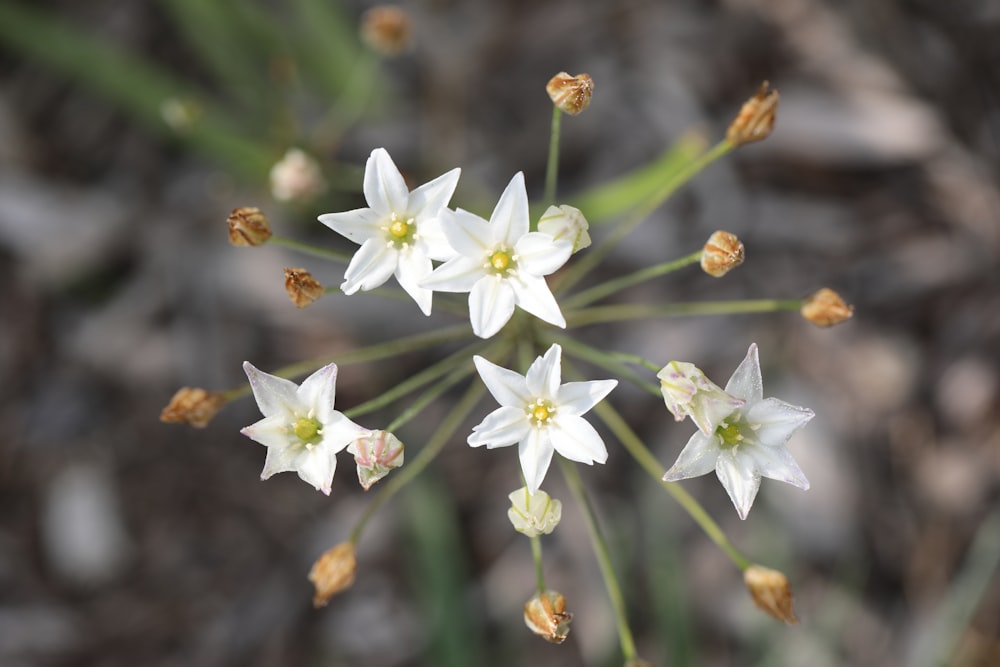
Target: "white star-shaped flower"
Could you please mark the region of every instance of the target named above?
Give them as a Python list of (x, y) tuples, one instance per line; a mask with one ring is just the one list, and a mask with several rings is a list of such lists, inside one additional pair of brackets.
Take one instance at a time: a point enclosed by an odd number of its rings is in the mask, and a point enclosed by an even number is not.
[(758, 492), (762, 477), (783, 481), (805, 490), (810, 484), (785, 445), (793, 433), (807, 423), (815, 414), (809, 409), (795, 406), (775, 398), (762, 398), (762, 380), (756, 344), (751, 344), (746, 357), (731, 377), (725, 388), (726, 394), (746, 402), (712, 424), (708, 436), (699, 430), (691, 437), (675, 463), (664, 475), (664, 481), (677, 481), (706, 474), (714, 470), (730, 497), (741, 519), (745, 519)]
[(430, 289), (447, 292), (469, 292), (470, 318), (474, 334), (487, 339), (496, 333), (509, 321), (516, 305), (544, 321), (565, 328), (565, 320), (544, 278), (564, 265), (573, 251), (573, 239), (556, 240), (550, 234), (529, 231), (529, 209), (523, 174), (519, 172), (513, 178), (501, 196), (489, 221), (461, 209), (449, 213), (442, 221), (446, 237), (458, 255), (440, 266), (421, 284)]
[(430, 315), (432, 306), (432, 291), (419, 285), (433, 270), (432, 260), (444, 261), (455, 255), (441, 229), (440, 217), (455, 190), (461, 171), (456, 168), (410, 192), (401, 174), (384, 148), (378, 148), (372, 152), (366, 164), (363, 189), (369, 207), (340, 213), (329, 213), (318, 216), (319, 221), (345, 237), (361, 245), (348, 266), (341, 289), (347, 294), (370, 290), (382, 285), (393, 275), (406, 292), (414, 299), (425, 315)]
[(519, 459), (529, 492), (533, 494), (539, 489), (555, 451), (570, 460), (588, 464), (606, 462), (607, 450), (597, 431), (581, 417), (608, 394), (617, 384), (617, 380), (604, 380), (561, 384), (561, 346), (555, 344), (541, 357), (536, 358), (525, 376), (494, 364), (479, 356), (474, 356), (474, 362), (485, 385), (501, 406), (475, 427), (467, 442), (472, 446), (486, 445), (489, 449), (518, 444)]
[(301, 385), (261, 371), (248, 362), (244, 362), (244, 368), (263, 419), (242, 429), (241, 433), (268, 448), (265, 464), (260, 478), (266, 479), (279, 472), (296, 471), (301, 479), (328, 495), (330, 491), (336, 467), (336, 454), (359, 438), (367, 436), (372, 433), (356, 424), (334, 408), (337, 367), (334, 363), (323, 367), (304, 380)]

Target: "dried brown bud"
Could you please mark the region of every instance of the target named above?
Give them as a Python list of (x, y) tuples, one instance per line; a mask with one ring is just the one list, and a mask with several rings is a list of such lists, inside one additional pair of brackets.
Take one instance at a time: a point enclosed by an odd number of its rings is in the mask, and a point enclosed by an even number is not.
[(756, 565), (752, 565), (744, 571), (744, 581), (756, 606), (775, 618), (789, 624), (794, 624), (798, 622), (793, 610), (793, 598), (791, 588), (785, 575), (779, 571)]
[(240, 207), (233, 210), (228, 216), (229, 237), (230, 243), (235, 246), (259, 246), (266, 242), (272, 235), (269, 222), (266, 216), (257, 207)]
[(845, 303), (838, 293), (828, 288), (822, 288), (803, 301), (800, 311), (803, 317), (810, 322), (820, 327), (831, 327), (853, 317), (854, 307)]
[(373, 50), (382, 55), (391, 57), (408, 50), (412, 42), (412, 24), (409, 14), (401, 7), (386, 5), (373, 7), (362, 15), (361, 34), (362, 40)]
[(324, 292), (324, 286), (312, 277), (309, 271), (303, 268), (284, 268), (285, 288), (293, 302), (298, 308), (303, 308), (309, 305), (322, 296)]
[(704, 246), (701, 257), (701, 267), (707, 273), (715, 277), (721, 277), (744, 262), (745, 256), (744, 244), (733, 234), (722, 230), (713, 233)]
[(594, 85), (591, 77), (587, 74), (580, 74), (572, 76), (565, 72), (560, 72), (547, 83), (546, 90), (555, 106), (564, 112), (574, 116), (586, 109), (589, 105), (592, 97)]
[(777, 89), (769, 89), (769, 84), (766, 80), (761, 85), (756, 94), (745, 103), (727, 130), (726, 138), (734, 147), (766, 139), (771, 133), (774, 126), (779, 99), (779, 93)]
[(316, 608), (325, 606), (334, 595), (350, 587), (355, 580), (356, 566), (355, 548), (353, 542), (345, 542), (335, 546), (324, 553), (314, 564), (309, 574), (309, 580), (315, 585), (316, 589), (313, 601)]
[(201, 388), (183, 387), (176, 392), (169, 403), (161, 412), (160, 420), (167, 423), (185, 423), (197, 428), (204, 428), (227, 401), (224, 395), (220, 392), (210, 392)]
[(572, 614), (566, 611), (566, 604), (564, 596), (560, 593), (550, 590), (535, 595), (524, 605), (524, 619), (528, 629), (552, 643), (562, 643), (568, 635)]

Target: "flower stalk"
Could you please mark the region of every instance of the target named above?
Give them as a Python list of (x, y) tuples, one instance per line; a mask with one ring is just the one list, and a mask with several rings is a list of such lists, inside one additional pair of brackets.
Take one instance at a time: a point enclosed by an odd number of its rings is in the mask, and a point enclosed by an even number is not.
[(623, 290), (627, 288), (654, 278), (668, 274), (693, 264), (699, 263), (703, 252), (699, 250), (686, 256), (637, 271), (605, 282), (578, 293), (564, 301), (565, 308), (582, 307)]
[(694, 315), (716, 315), (758, 313), (782, 311), (798, 311), (803, 301), (796, 300), (757, 299), (727, 301), (660, 304), (624, 304), (589, 308), (567, 313), (567, 326), (572, 327), (602, 323), (662, 317), (670, 317)]
[(554, 105), (551, 125), (546, 174), (544, 197), (544, 204), (551, 205), (555, 203), (557, 187), (559, 156), (559, 151), (561, 128), (561, 120), (563, 113), (558, 106)]

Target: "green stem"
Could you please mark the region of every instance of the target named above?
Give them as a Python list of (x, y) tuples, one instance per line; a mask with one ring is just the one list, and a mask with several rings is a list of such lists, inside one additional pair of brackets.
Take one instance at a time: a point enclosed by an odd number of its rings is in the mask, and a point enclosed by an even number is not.
[(567, 313), (566, 317), (569, 327), (628, 320), (693, 315), (711, 315), (757, 313), (799, 310), (803, 300), (786, 300), (760, 299), (758, 300), (744, 300), (663, 304), (625, 304), (590, 308)]
[(537, 588), (539, 593), (544, 593), (546, 590), (543, 568), (542, 547), (540, 537), (536, 535), (530, 538), (533, 558), (535, 566), (536, 574)]
[(642, 378), (623, 363), (622, 359), (643, 365), (655, 372), (659, 370), (654, 364), (636, 355), (600, 350), (578, 341), (571, 337), (559, 334), (554, 334), (549, 336), (550, 341), (561, 344), (568, 354), (602, 368), (631, 381), (638, 387), (656, 397), (661, 397), (659, 386)]
[(700, 262), (703, 251), (699, 250), (690, 255), (631, 273), (595, 286), (577, 294), (563, 302), (563, 308), (568, 309), (584, 306), (629, 287), (640, 283), (672, 272), (693, 264)]
[(466, 365), (456, 368), (447, 376), (438, 382), (392, 421), (385, 429), (391, 432), (400, 428), (415, 417), (421, 414), (424, 408), (449, 388), (472, 373), (474, 369), (474, 365), (466, 363)]
[(546, 177), (544, 199), (546, 206), (554, 204), (556, 195), (559, 157), (559, 151), (562, 111), (557, 107), (553, 105), (553, 114), (551, 128), (549, 149), (546, 173)]
[(612, 565), (607, 545), (597, 523), (593, 509), (583, 487), (582, 481), (573, 463), (561, 456), (557, 456), (559, 465), (569, 488), (581, 509), (604, 582), (615, 614), (623, 655), (626, 662), (636, 657), (636, 650), (634, 641), (627, 619), (624, 599)]
[(351, 259), (351, 255), (323, 248), (289, 238), (277, 235), (272, 235), (267, 243), (279, 245), (311, 256), (343, 263), (349, 263)]

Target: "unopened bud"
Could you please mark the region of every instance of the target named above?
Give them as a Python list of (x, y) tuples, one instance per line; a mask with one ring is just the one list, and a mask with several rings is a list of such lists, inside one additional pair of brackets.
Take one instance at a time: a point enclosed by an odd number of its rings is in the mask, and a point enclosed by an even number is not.
[(854, 307), (845, 303), (838, 293), (828, 288), (822, 288), (806, 299), (802, 305), (800, 311), (803, 317), (810, 322), (820, 327), (831, 327), (853, 317)]
[(573, 241), (573, 254), (591, 245), (591, 239), (589, 235), (589, 225), (581, 210), (568, 205), (559, 206), (550, 206), (539, 220), (538, 231), (546, 233), (553, 236), (555, 240), (567, 239)]
[(379, 430), (352, 442), (347, 448), (348, 453), (354, 455), (357, 466), (357, 471), (360, 484), (366, 492), (371, 486), (389, 473), (392, 469), (400, 467), (404, 461), (404, 445), (396, 436), (391, 433)]
[(723, 420), (744, 404), (744, 400), (731, 396), (706, 377), (700, 369), (688, 362), (671, 361), (657, 373), (666, 407), (674, 416), (676, 421), (680, 421), (689, 416), (704, 434), (711, 435)]
[(335, 546), (322, 554), (312, 567), (308, 578), (315, 586), (316, 590), (313, 601), (315, 607), (324, 607), (334, 595), (350, 587), (355, 580), (356, 568), (355, 548), (353, 542), (345, 542)]
[(168, 404), (161, 412), (160, 420), (167, 423), (185, 423), (197, 428), (204, 428), (227, 401), (223, 393), (219, 392), (210, 392), (201, 388), (183, 387), (176, 392)]
[(298, 148), (290, 148), (282, 159), (273, 166), (270, 172), (270, 179), (272, 194), (274, 198), (280, 201), (287, 201), (308, 199), (322, 192), (326, 186), (320, 167), (314, 159)]
[(552, 643), (562, 643), (568, 635), (572, 614), (566, 611), (566, 604), (564, 596), (560, 593), (550, 590), (535, 595), (524, 605), (524, 619), (527, 626), (531, 631)]
[(547, 83), (546, 90), (555, 106), (564, 112), (574, 116), (585, 110), (589, 106), (593, 92), (594, 84), (589, 74), (580, 74), (572, 76), (565, 72), (560, 72)]
[(397, 6), (384, 5), (372, 7), (362, 15), (361, 34), (362, 40), (373, 50), (381, 55), (391, 57), (399, 54), (409, 49), (412, 42), (412, 24), (409, 14), (402, 8)]
[(744, 581), (756, 606), (773, 617), (788, 624), (794, 624), (798, 622), (793, 610), (793, 597), (791, 588), (785, 575), (779, 571), (771, 569), (758, 565), (752, 565), (744, 571)]
[(733, 147), (766, 139), (771, 133), (774, 126), (779, 99), (779, 93), (777, 89), (769, 89), (769, 83), (765, 80), (753, 97), (746, 101), (735, 118), (727, 129), (726, 138)]
[(296, 307), (303, 308), (309, 305), (321, 297), (324, 292), (324, 286), (312, 277), (311, 273), (303, 268), (284, 268), (285, 288)]
[(508, 495), (512, 505), (508, 512), (508, 517), (515, 530), (529, 537), (533, 537), (543, 534), (550, 534), (556, 527), (561, 519), (561, 501), (551, 498), (544, 491), (538, 490), (532, 495), (525, 486)]
[(713, 233), (704, 246), (701, 257), (701, 268), (708, 274), (715, 277), (722, 277), (731, 270), (742, 264), (745, 258), (745, 251), (743, 243), (734, 234), (721, 230)]
[(259, 208), (253, 207), (241, 207), (232, 210), (227, 219), (230, 243), (235, 246), (259, 246), (268, 241), (272, 235), (269, 221)]

